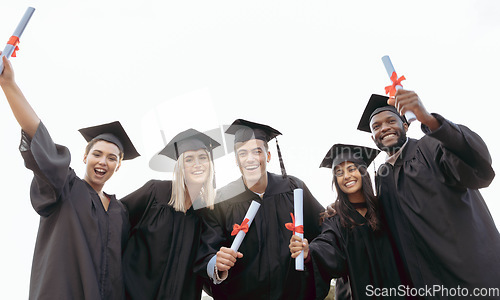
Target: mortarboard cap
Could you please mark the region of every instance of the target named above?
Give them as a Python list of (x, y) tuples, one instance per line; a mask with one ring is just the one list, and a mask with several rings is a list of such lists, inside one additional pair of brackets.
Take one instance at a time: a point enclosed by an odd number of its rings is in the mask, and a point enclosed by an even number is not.
[(205, 134), (194, 129), (191, 128), (176, 135), (158, 154), (164, 155), (174, 160), (177, 160), (179, 156), (183, 153), (187, 151), (193, 151), (201, 149), (205, 149), (212, 154), (212, 150), (221, 145), (216, 140)]
[(387, 104), (388, 97), (376, 94), (372, 94), (364, 111), (358, 125), (357, 130), (363, 131), (371, 133), (370, 122), (373, 116), (383, 111), (390, 111), (394, 113), (399, 116), (403, 123), (408, 123), (405, 117), (400, 115), (396, 108), (394, 106)]
[(126, 160), (132, 159), (140, 156), (127, 134), (122, 126), (119, 121), (109, 123), (95, 126), (79, 129), (79, 131), (83, 136), (87, 142), (89, 142), (95, 139), (104, 140), (111, 143), (115, 144), (124, 154), (123, 159)]
[(359, 165), (365, 165), (367, 168), (371, 163), (381, 151), (380, 150), (362, 146), (355, 145), (341, 144), (334, 144), (327, 153), (320, 165), (320, 167), (333, 168), (339, 164), (346, 161), (350, 161)]
[(283, 178), (287, 176), (282, 157), (280, 148), (276, 137), (282, 133), (267, 125), (257, 123), (241, 119), (236, 119), (224, 133), (234, 135), (234, 143), (243, 142), (254, 139), (259, 139), (268, 142), (274, 138), (276, 138), (276, 143), (279, 161), (282, 174)]
[(234, 143), (245, 142), (252, 139), (259, 139), (268, 142), (272, 139), (281, 134), (279, 131), (267, 125), (256, 123), (241, 119), (236, 119), (230, 126), (225, 132), (225, 133), (234, 135)]

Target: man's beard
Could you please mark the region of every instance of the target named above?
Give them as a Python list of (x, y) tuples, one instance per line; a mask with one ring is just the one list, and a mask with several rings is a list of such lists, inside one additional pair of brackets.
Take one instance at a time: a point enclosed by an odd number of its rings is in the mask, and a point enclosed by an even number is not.
[(375, 141), (376, 146), (381, 150), (391, 155), (397, 152), (404, 145), (407, 140), (406, 132), (404, 131), (400, 131), (399, 133), (399, 137), (396, 143), (392, 145), (388, 146), (383, 145), (383, 143), (379, 140)]

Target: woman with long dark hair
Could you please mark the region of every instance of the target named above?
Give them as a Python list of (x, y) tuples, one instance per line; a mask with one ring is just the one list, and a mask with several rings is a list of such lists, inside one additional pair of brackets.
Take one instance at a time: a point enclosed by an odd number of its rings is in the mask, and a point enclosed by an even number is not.
[(333, 185), (337, 192), (337, 198), (333, 206), (336, 212), (328, 210), (322, 214), (322, 233), (309, 244), (307, 240), (302, 240), (297, 236), (292, 236), (290, 243), (290, 250), (294, 259), (303, 251), (309, 273), (314, 277), (317, 299), (324, 299), (328, 292), (331, 279), (342, 277), (348, 279), (353, 299), (374, 299), (405, 296), (396, 289), (401, 283), (397, 265), (397, 260), (392, 249), (391, 244), (380, 218), (377, 198), (374, 194), (370, 177), (367, 168), (380, 151), (362, 146), (335, 144), (329, 151), (320, 166), (333, 169)]

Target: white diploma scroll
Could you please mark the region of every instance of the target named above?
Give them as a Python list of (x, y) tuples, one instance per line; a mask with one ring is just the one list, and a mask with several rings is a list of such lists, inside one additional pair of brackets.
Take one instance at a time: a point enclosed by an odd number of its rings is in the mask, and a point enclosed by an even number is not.
[[(382, 57), (382, 61), (388, 74), (389, 78), (390, 78), (395, 70), (389, 57), (389, 56), (386, 55)], [(405, 117), (408, 122), (409, 123), (410, 123), (416, 120), (416, 117), (414, 113), (410, 111), (406, 111), (408, 112), (405, 112)], [(403, 87), (401, 85), (397, 85), (396, 88), (397, 91)]]
[[(28, 7), (26, 11), (18, 25), (15, 30), (12, 36), (15, 37), (20, 38), (30, 19), (35, 10), (33, 7)], [(2, 55), (0, 55), (0, 74), (2, 74), (4, 69), (2, 57), (5, 56), (9, 59), (13, 53), (16, 48), (17, 45), (15, 45), (7, 44), (4, 49), (2, 53)]]
[[(252, 201), (250, 206), (242, 222), (243, 223), (245, 219), (248, 219), (248, 226), (249, 228), (256, 214), (260, 207), (259, 203), (255, 201)], [(246, 234), (243, 230), (240, 230), (237, 234), (230, 248), (236, 252), (237, 252)]]
[[(295, 189), (294, 190), (294, 211), (295, 223), (295, 227), (303, 226), (303, 190), (299, 188)], [(302, 250), (298, 257), (296, 257), (295, 262), (295, 266), (296, 270), (301, 271), (305, 270), (304, 269), (304, 253)], [(296, 232), (295, 234), (301, 238), (302, 240), (304, 235), (305, 234)]]

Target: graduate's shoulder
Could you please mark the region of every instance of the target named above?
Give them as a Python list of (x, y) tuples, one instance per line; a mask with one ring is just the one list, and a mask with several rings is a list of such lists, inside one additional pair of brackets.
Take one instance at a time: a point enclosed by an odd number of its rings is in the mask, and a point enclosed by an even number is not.
[(297, 177), (292, 175), (288, 175), (284, 177), (280, 174), (276, 174), (274, 173), (268, 172), (268, 179), (271, 184), (280, 185), (284, 185), (289, 186), (293, 189), (298, 188), (303, 188), (307, 185), (302, 180)]
[(167, 196), (171, 195), (172, 189), (172, 181), (168, 180), (161, 180), (153, 179), (148, 181), (139, 188), (121, 199), (121, 200), (126, 202), (132, 199), (136, 199), (138, 197), (156, 197), (159, 195), (167, 195)]
[(171, 180), (164, 180), (152, 179), (148, 181), (142, 186), (144, 187), (158, 190), (159, 191), (170, 191), (172, 190), (172, 186), (173, 184)]
[(340, 215), (338, 214), (334, 214), (336, 215), (327, 216), (329, 217), (324, 218), (323, 224), (326, 224), (328, 226), (336, 226), (340, 224)]
[(244, 201), (252, 195), (246, 190), (245, 186), (241, 177), (236, 180), (227, 184), (221, 188), (217, 190), (216, 195), (215, 203), (218, 204), (242, 201)]
[(324, 218), (324, 219), (321, 226), (322, 226), (322, 231), (323, 233), (328, 231), (333, 233), (334, 235), (339, 236), (343, 235), (348, 229), (343, 226), (342, 225), (340, 217), (337, 213), (335, 215)]

